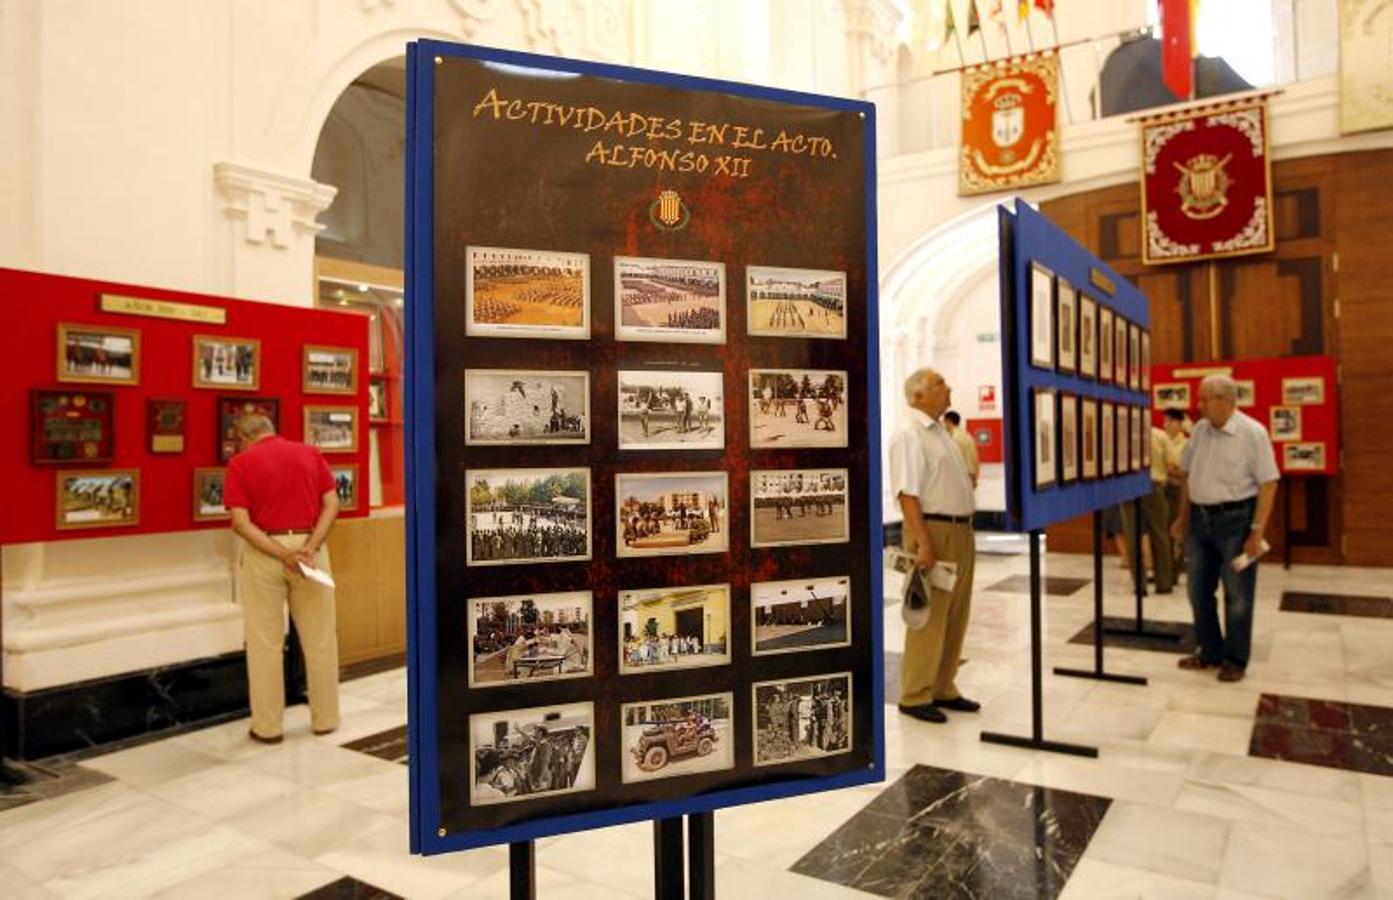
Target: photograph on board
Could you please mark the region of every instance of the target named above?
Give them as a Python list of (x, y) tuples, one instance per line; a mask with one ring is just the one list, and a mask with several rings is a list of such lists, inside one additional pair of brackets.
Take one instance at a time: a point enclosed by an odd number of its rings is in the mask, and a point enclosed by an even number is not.
[(510, 445), (585, 444), (590, 442), (589, 373), (584, 371), (490, 370), (465, 370), (466, 445)]
[(724, 374), (718, 371), (666, 370), (618, 370), (618, 441), (620, 450), (684, 450), (721, 449), (725, 446), (724, 415)]
[(617, 340), (720, 344), (725, 342), (726, 279), (724, 263), (719, 262), (629, 257), (619, 256), (614, 259)]
[(849, 537), (848, 469), (806, 469), (802, 470), (754, 470), (750, 471), (751, 499), (751, 547), (764, 547), (847, 542)]
[(564, 592), (469, 598), (468, 604), (468, 637), (470, 648), (468, 682), (471, 687), (506, 686), (589, 676), (592, 671), (591, 635), (593, 596), (591, 591)]
[(630, 783), (730, 769), (734, 767), (733, 693), (666, 699), (623, 704), (621, 708), (623, 726), (622, 783)]
[(752, 643), (754, 655), (777, 654), (846, 646), (850, 645), (850, 577), (832, 576), (752, 583), (751, 588)]
[(620, 674), (631, 674), (727, 664), (730, 660), (729, 633), (731, 597), (729, 584), (709, 584), (618, 591)]
[(479, 566), (584, 560), (591, 558), (591, 521), (590, 470), (586, 468), (522, 469), (467, 470), (464, 479), (469, 491), (469, 517), (466, 524), (466, 565)]
[(747, 315), (748, 333), (753, 336), (773, 336), (841, 339), (847, 336), (846, 308), (847, 285), (845, 272), (792, 268), (749, 266), (746, 271)]
[(478, 806), (514, 802), (547, 796), (592, 790), (595, 786), (594, 704), (584, 702), (470, 715), (469, 728), (471, 775), (470, 804)]
[(470, 336), (555, 339), (588, 339), (590, 335), (589, 292), (589, 257), (585, 254), (526, 249), (468, 246), (466, 257), (466, 334)]
[(849, 752), (852, 744), (851, 673), (843, 673), (760, 682), (752, 685), (753, 707), (754, 763), (758, 766), (791, 762)]
[(779, 448), (848, 447), (847, 371), (787, 369), (751, 369), (749, 374), (750, 446), (754, 449)]
[(721, 553), (729, 550), (728, 512), (729, 508), (728, 475), (724, 472), (619, 473), (615, 477), (616, 521), (616, 550), (619, 557)]

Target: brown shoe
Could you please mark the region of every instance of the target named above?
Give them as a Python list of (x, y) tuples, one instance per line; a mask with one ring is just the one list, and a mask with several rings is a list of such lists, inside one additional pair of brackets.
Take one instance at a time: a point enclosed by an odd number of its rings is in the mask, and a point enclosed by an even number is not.
[(1205, 670), (1213, 668), (1218, 664), (1205, 661), (1199, 654), (1192, 654), (1182, 657), (1178, 662), (1178, 667), (1185, 670)]
[(1241, 681), (1245, 676), (1245, 669), (1234, 664), (1230, 663), (1224, 663), (1220, 668), (1217, 677), (1218, 681), (1231, 683)]
[(325, 729), (312, 729), (315, 736), (323, 736), (331, 734), (337, 730), (337, 726), (336, 726)]
[(249, 737), (253, 740), (264, 744), (273, 745), (282, 743), (283, 739), (283, 735), (277, 735), (273, 737), (267, 737), (259, 735), (253, 730), (248, 730)]

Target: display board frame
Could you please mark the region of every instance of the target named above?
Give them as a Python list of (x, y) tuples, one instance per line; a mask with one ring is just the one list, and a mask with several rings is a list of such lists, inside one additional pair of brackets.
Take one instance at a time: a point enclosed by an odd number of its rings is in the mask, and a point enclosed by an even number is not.
[[(881, 518), (878, 348), (874, 106), (869, 103), (638, 69), (422, 40), (408, 46), (407, 258), (408, 262), (406, 431), (410, 438), (407, 471), (409, 757), (411, 792), (411, 851), (433, 854), (638, 821), (709, 812), (719, 808), (876, 782), (884, 779), (884, 700), (881, 622)], [(845, 716), (867, 717), (869, 729), (853, 738), (852, 753), (823, 756), (816, 762), (855, 759), (855, 768), (838, 761), (824, 774), (811, 775), (766, 765), (735, 786), (698, 787), (696, 793), (589, 808), (583, 805), (494, 827), (449, 829), (442, 787), (443, 746), (441, 715), (446, 680), (460, 674), (442, 669), (443, 626), (439, 612), (437, 535), (443, 513), (438, 502), (437, 395), (455, 389), (437, 384), (435, 304), (437, 295), (436, 106), (438, 68), (458, 58), (510, 70), (542, 70), (554, 77), (585, 76), (706, 96), (713, 95), (860, 116), (857, 147), (863, 161), (858, 209), (865, 222), (864, 243), (858, 241), (862, 296), (847, 290), (842, 314), (864, 302), (864, 385), (853, 386), (866, 401), (864, 433), (854, 432), (853, 451), (864, 436), (866, 496), (851, 498), (868, 524), (852, 546), (868, 552), (866, 596), (853, 599), (853, 615), (865, 615), (865, 663), (854, 670), (855, 709), (848, 703)], [(792, 666), (780, 675), (792, 684), (802, 676), (838, 676), (846, 667), (795, 671), (798, 653), (763, 658), (771, 666)], [(726, 268), (726, 316), (746, 300), (743, 267)], [(818, 456), (832, 467), (841, 457), (829, 449), (768, 451), (751, 448), (750, 453), (785, 453), (784, 467), (797, 468), (799, 452)], [(591, 494), (596, 524), (613, 513), (612, 484)], [(765, 676), (732, 681), (737, 706)], [(787, 338), (750, 337), (723, 324), (742, 355), (747, 341), (782, 341)], [(746, 458), (744, 471), (731, 471), (730, 480), (748, 489), (749, 470), (762, 466)], [(611, 299), (592, 289), (588, 312), (592, 320)], [(540, 708), (520, 697), (510, 705), (520, 714)], [(592, 279), (609, 261), (591, 257), (588, 268)], [(745, 422), (726, 423), (727, 444)], [(840, 347), (819, 348), (812, 356), (829, 359)], [(514, 352), (528, 352), (529, 342), (513, 340)], [(686, 467), (696, 471), (713, 467), (701, 461)], [(456, 811), (468, 797), (451, 796)], [(673, 470), (666, 464), (647, 467), (645, 471)], [(811, 340), (810, 344), (833, 345), (847, 342)], [(734, 493), (730, 510), (744, 498)], [(677, 699), (662, 691), (654, 699)], [(591, 402), (597, 414), (608, 406)], [(604, 717), (596, 714), (596, 733)], [(727, 399), (732, 381), (727, 370)], [(614, 256), (636, 255), (616, 250)]]

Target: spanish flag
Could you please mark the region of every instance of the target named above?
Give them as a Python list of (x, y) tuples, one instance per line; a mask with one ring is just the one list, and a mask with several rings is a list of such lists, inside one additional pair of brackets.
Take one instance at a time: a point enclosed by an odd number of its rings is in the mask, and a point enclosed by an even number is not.
[[(1052, 18), (1055, 4), (1055, 0), (1033, 0), (1034, 6), (1040, 9), (1048, 16)], [(1018, 22), (1024, 22), (1028, 17), (1031, 6), (1031, 0), (1018, 0)]]
[(1164, 85), (1180, 100), (1190, 99), (1193, 92), (1193, 60), (1196, 54), (1195, 26), (1198, 19), (1198, 0), (1160, 0), (1159, 8), (1162, 37), (1162, 77)]

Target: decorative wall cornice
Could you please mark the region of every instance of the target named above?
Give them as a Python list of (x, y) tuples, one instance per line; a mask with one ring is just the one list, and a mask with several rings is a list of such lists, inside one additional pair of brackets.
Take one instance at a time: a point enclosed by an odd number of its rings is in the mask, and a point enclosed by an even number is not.
[(496, 16), (503, 4), (501, 0), (448, 0), (449, 6), (453, 9), (460, 19), (460, 29), (464, 36), (473, 38), (480, 28)]
[(873, 59), (883, 65), (893, 61), (898, 45), (897, 37), (900, 26), (906, 16), (902, 6), (894, 0), (843, 0), (847, 32), (852, 36), (861, 40)]
[(239, 163), (225, 161), (214, 164), (214, 182), (225, 200), (227, 216), (244, 223), (243, 237), (247, 243), (287, 249), (299, 236), (314, 235), (325, 227), (316, 221), (317, 215), (329, 206), (337, 192), (337, 188), (306, 179), (258, 169)]
[(587, 2), (558, 2), (554, 0), (517, 0), (523, 17), (525, 38), (529, 49), (549, 54), (596, 59), (617, 60), (623, 58), (626, 34), (625, 15), (619, 0), (591, 0)]

